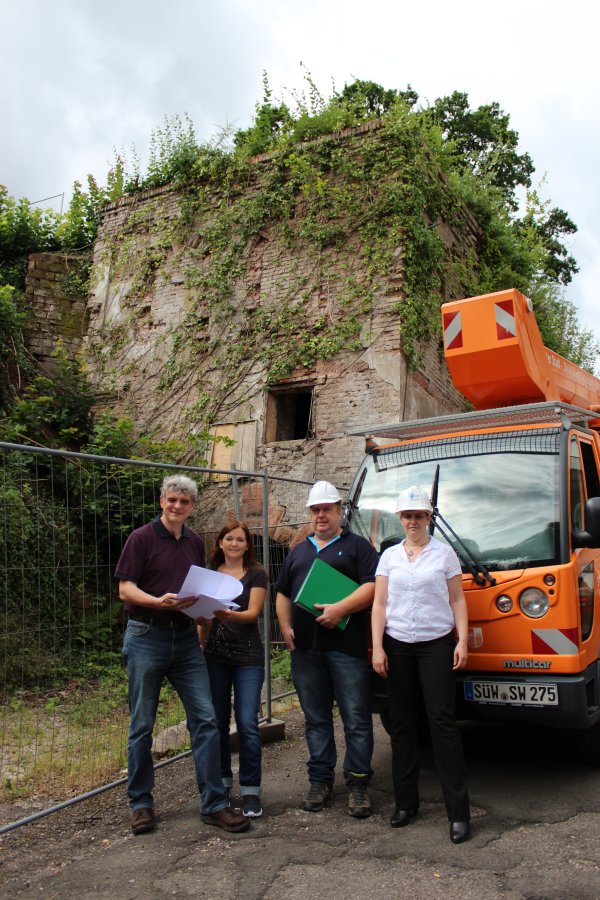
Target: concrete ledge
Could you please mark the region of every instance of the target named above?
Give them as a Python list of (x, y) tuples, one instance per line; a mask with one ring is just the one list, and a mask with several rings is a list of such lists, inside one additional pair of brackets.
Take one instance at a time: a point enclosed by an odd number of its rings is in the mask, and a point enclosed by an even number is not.
[[(181, 749), (189, 737), (185, 721), (164, 730), (154, 738), (152, 750), (156, 759), (166, 755), (172, 750)], [(259, 731), (262, 745), (283, 740), (285, 739), (285, 721), (278, 719), (272, 718), (270, 722), (264, 721), (259, 724)], [(232, 751), (239, 751), (239, 740), (235, 724), (231, 724), (230, 729), (230, 747)]]
[[(285, 739), (285, 721), (273, 718), (269, 722), (265, 721), (259, 724), (259, 731), (262, 744), (266, 744), (280, 741)], [(239, 739), (235, 724), (230, 725), (230, 749), (235, 752), (239, 749)]]

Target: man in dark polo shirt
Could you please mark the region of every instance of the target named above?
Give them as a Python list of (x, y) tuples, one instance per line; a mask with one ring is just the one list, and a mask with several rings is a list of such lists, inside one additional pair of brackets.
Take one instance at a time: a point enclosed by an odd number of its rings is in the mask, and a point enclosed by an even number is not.
[(219, 736), (211, 696), (206, 664), (199, 644), (195, 622), (182, 611), (194, 602), (194, 598), (176, 598), (191, 565), (205, 566), (205, 549), (203, 540), (183, 524), (192, 512), (198, 494), (196, 482), (184, 476), (177, 475), (165, 478), (161, 488), (160, 505), (163, 512), (154, 521), (133, 531), (126, 542), (116, 568), (116, 576), (119, 580), (119, 595), (130, 615), (122, 648), (128, 671), (130, 724), (128, 742), (128, 794), (132, 811), (131, 827), (134, 834), (142, 834), (155, 828), (153, 804), (154, 768), (151, 752), (153, 730), (162, 682), (167, 678), (176, 690), (182, 702), (186, 715), (201, 802), (201, 820), (232, 832), (243, 831), (249, 827), (249, 819), (232, 811), (221, 780)]
[[(291, 673), (305, 718), (305, 734), (309, 752), (308, 771), (310, 788), (302, 807), (308, 811), (319, 811), (332, 795), (337, 756), (333, 726), (333, 701), (337, 701), (344, 729), (346, 748), (343, 771), (349, 794), (348, 813), (357, 818), (364, 818), (372, 814), (367, 789), (372, 772), (373, 738), (367, 655), (368, 613), (374, 594), (377, 553), (367, 540), (342, 528), (341, 498), (336, 488), (327, 481), (319, 481), (312, 488), (308, 497), (313, 533), (293, 548), (287, 557), (277, 582), (276, 609), (283, 637), (291, 655)], [(316, 606), (323, 611), (317, 618), (293, 602), (316, 556), (351, 579), (360, 586), (341, 601)], [(344, 631), (335, 627), (347, 615), (351, 616)]]

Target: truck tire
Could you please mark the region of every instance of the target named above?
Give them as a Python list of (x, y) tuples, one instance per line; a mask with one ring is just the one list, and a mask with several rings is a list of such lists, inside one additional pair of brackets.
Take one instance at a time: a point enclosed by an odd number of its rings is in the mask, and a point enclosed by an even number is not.
[(590, 728), (577, 734), (576, 743), (577, 756), (581, 760), (588, 763), (596, 765), (600, 764), (600, 722), (598, 722)]

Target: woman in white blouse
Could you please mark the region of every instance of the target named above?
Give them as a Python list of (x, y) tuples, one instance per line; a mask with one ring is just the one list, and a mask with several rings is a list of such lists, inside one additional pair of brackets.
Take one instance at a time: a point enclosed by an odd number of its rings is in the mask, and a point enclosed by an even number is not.
[(436, 766), (442, 785), (452, 841), (457, 844), (467, 839), (470, 832), (470, 808), (462, 743), (455, 715), (455, 683), (452, 672), (467, 665), (468, 612), (462, 586), (461, 566), (454, 550), (428, 534), (432, 508), (427, 492), (413, 485), (399, 495), (397, 507), (406, 538), (383, 552), (376, 573), (376, 588), (372, 614), (373, 668), (388, 684), (392, 769), (395, 797), (395, 810), (390, 821), (391, 827), (404, 827), (418, 812), (419, 746), (418, 721), (422, 694), (428, 721)]

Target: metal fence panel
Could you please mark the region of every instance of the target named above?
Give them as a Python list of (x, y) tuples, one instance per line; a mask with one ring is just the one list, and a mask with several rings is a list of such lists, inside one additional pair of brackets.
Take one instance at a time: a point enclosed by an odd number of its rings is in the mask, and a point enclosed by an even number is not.
[[(182, 471), (201, 482), (208, 469), (111, 458), (1, 444), (0, 498), (4, 512), (0, 531), (0, 800), (28, 798), (42, 807), (117, 779), (124, 773), (128, 724), (126, 676), (120, 659), (124, 618), (113, 571), (128, 533), (161, 512), (158, 503), (160, 485), (166, 473)], [(267, 664), (281, 640), (275, 625), (273, 585), (287, 549), (271, 537), (266, 521), (252, 528), (260, 558), (266, 562), (272, 584), (262, 623), (268, 637)], [(169, 749), (175, 752), (186, 749), (187, 731), (177, 727), (184, 717), (177, 697), (167, 684), (163, 689), (156, 733), (170, 729)], [(263, 485), (263, 496), (276, 489), (277, 481), (287, 481), (306, 493), (306, 481), (268, 478), (265, 473), (227, 471), (226, 506), (239, 511), (238, 482), (252, 478)], [(195, 522), (191, 525), (204, 537), (211, 552), (217, 532), (203, 530)], [(270, 718), (272, 681), (266, 678), (265, 713)]]

